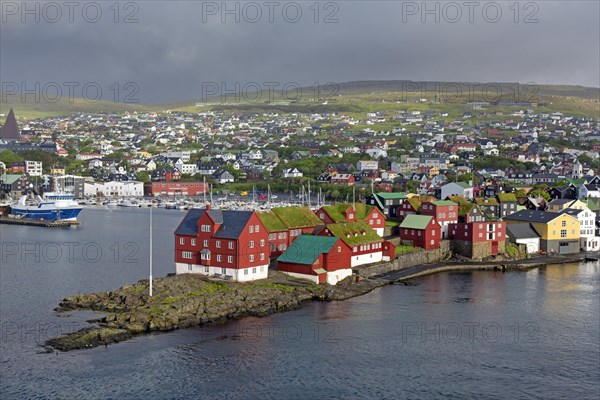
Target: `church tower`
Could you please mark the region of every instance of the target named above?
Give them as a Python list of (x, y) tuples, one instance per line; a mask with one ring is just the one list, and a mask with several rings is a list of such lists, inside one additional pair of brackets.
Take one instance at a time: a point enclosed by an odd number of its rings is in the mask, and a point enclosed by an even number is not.
[(5, 123), (0, 131), (0, 139), (16, 139), (16, 140), (20, 139), (20, 133), (14, 113), (12, 107), (7, 116)]

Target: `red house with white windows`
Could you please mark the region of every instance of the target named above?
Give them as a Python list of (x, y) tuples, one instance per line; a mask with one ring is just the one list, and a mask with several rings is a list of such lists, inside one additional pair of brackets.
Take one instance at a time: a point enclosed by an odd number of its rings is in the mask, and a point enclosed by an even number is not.
[(300, 235), (282, 255), (278, 259), (278, 270), (292, 276), (310, 280), (316, 283), (328, 283), (333, 285), (347, 277), (352, 275), (352, 270), (350, 266), (350, 259), (352, 255), (351, 249), (337, 237), (333, 236)]
[(330, 182), (332, 184), (337, 184), (350, 186), (355, 184), (355, 177), (351, 174), (334, 174), (336, 175), (332, 175)]
[(215, 210), (208, 206), (204, 209), (190, 209), (175, 232), (175, 253), (176, 273), (195, 273), (239, 281), (247, 281), (267, 278), (270, 253), (270, 248), (267, 242), (268, 238), (268, 233), (255, 211)]
[(442, 239), (448, 238), (448, 226), (449, 224), (458, 222), (458, 214), (459, 208), (458, 204), (448, 200), (440, 200), (438, 201), (430, 201), (422, 203), (421, 208), (421, 214), (431, 216), (439, 223), (442, 229)]
[(493, 255), (504, 253), (506, 236), (506, 223), (498, 221), (479, 221), (481, 222), (457, 223), (450, 224), (448, 232), (449, 236), (459, 246), (455, 246), (457, 252), (465, 256), (473, 258), (482, 258)]
[[(351, 251), (350, 267), (355, 267), (361, 265), (390, 260), (390, 247), (393, 251), (393, 244), (383, 240), (366, 222), (351, 222), (349, 223), (337, 223), (327, 225), (317, 233), (321, 236), (334, 236), (341, 240)], [(384, 243), (388, 252), (384, 252)]]
[(433, 216), (417, 215), (411, 215), (406, 216), (399, 227), (399, 232), (403, 243), (407, 242), (413, 246), (423, 248), (427, 250), (439, 248), (442, 232), (441, 226), (437, 222)]
[(384, 232), (386, 219), (383, 213), (376, 207), (367, 205), (363, 203), (357, 203), (353, 205), (345, 203), (341, 203), (329, 206), (323, 206), (318, 210), (316, 212), (317, 217), (326, 224), (352, 222), (366, 222), (370, 227), (376, 231), (379, 236), (383, 236)]
[(274, 207), (270, 211), (258, 213), (259, 217), (265, 226), (269, 234), (268, 238), (268, 242), (272, 252), (270, 256), (276, 257), (283, 253), (300, 234), (311, 234), (316, 227), (323, 224), (321, 220), (317, 217), (309, 207)]

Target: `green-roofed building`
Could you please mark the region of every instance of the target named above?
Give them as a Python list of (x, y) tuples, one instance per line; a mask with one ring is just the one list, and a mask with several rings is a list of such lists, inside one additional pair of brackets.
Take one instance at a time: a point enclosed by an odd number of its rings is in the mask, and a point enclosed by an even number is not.
[(500, 206), (499, 211), (498, 217), (503, 218), (508, 215), (512, 214), (522, 209), (514, 193), (500, 193), (496, 196)]
[(369, 205), (378, 207), (384, 214), (387, 219), (389, 217), (394, 218), (398, 215), (397, 210), (401, 204), (402, 204), (406, 201), (407, 197), (405, 194), (398, 192), (381, 192), (379, 193), (374, 193), (370, 195), (366, 198), (366, 203)]
[(403, 243), (429, 250), (430, 249), (434, 249), (439, 247), (439, 243), (442, 237), (442, 228), (432, 215), (411, 215), (406, 216), (399, 227), (399, 232)]
[(384, 232), (386, 219), (382, 212), (377, 207), (368, 205), (363, 203), (347, 204), (349, 203), (340, 203), (334, 205), (324, 206), (317, 210), (316, 214), (321, 221), (326, 224), (352, 222), (366, 222), (376, 231), (378, 235), (383, 236)]
[(0, 192), (4, 193), (8, 193), (12, 192), (14, 194), (19, 195), (23, 190), (27, 188), (28, 184), (28, 179), (27, 175), (21, 174), (0, 174)]
[(350, 258), (352, 254), (350, 248), (343, 244), (337, 237), (329, 236), (299, 235), (289, 247), (277, 260), (279, 271), (298, 278), (307, 279), (315, 283), (328, 283), (333, 285), (351, 275), (352, 273)]
[(366, 222), (351, 222), (347, 223), (330, 224), (320, 231), (318, 235), (329, 236), (335, 236), (351, 250), (351, 267), (378, 262), (390, 259), (390, 248), (393, 252), (393, 246), (390, 242), (384, 241)]
[(259, 218), (266, 228), (269, 233), (268, 243), (271, 249), (271, 257), (276, 257), (283, 253), (298, 236), (302, 234), (311, 234), (317, 226), (324, 224), (313, 212), (309, 207), (293, 207), (276, 207), (267, 212), (258, 213)]

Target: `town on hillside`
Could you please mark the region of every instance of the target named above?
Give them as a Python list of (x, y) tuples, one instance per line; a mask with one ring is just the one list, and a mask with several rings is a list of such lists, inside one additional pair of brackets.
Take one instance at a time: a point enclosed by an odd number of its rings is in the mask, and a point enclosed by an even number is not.
[(176, 204), (188, 211), (175, 233), (176, 273), (196, 273), (239, 281), (265, 279), (273, 266), (286, 274), (333, 285), (362, 267), (395, 260), (409, 253), (440, 251), (472, 259), (595, 252), (600, 251), (600, 133), (597, 119), (541, 110), (531, 104), (492, 105), (480, 103), (469, 104), (460, 118), (449, 120), (447, 112), (412, 109), (410, 104), (400, 104), (401, 111), (371, 111), (362, 115), (341, 112), (299, 113), (221, 111), (106, 114), (102, 113), (40, 118), (19, 123), (12, 108), (0, 132), (0, 200), (9, 203), (24, 194), (67, 193), (84, 204), (140, 204), (145, 198), (148, 205)]

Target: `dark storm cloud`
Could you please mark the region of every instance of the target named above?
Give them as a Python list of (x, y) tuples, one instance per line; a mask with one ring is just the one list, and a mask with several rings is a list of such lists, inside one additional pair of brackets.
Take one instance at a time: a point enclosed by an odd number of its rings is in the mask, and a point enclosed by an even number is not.
[[(423, 13), (423, 2), (361, 1), (322, 2), (316, 23), (313, 2), (297, 2), (303, 14), (297, 23), (290, 22), (296, 15), (292, 6), (283, 14), (282, 8), (292, 2), (280, 2), (274, 7), (273, 22), (269, 21), (268, 8), (262, 0), (251, 4), (259, 6), (263, 18), (252, 24), (256, 7), (243, 8), (245, 3), (239, 3), (239, 24), (230, 13), (225, 23), (221, 22), (223, 2), (169, 1), (120, 2), (119, 16), (115, 16), (113, 2), (99, 2), (103, 16), (95, 23), (88, 22), (96, 15), (88, 8), (87, 22), (81, 9), (86, 3), (78, 3), (71, 23), (64, 6), (61, 19), (54, 23), (48, 21), (56, 16), (49, 7), (44, 15), (44, 2), (39, 3), (39, 23), (30, 15), (23, 15), (23, 2), (12, 2), (18, 9), (7, 7), (3, 0), (0, 39), (0, 81), (5, 82), (24, 82), (28, 85), (50, 82), (99, 82), (105, 98), (111, 98), (110, 83), (135, 82), (139, 88), (138, 99), (143, 102), (159, 102), (202, 98), (202, 82), (225, 82), (232, 88), (235, 83), (296, 82), (301, 84), (324, 83), (331, 81), (408, 79), (412, 80), (533, 82), (541, 84), (576, 84), (600, 87), (600, 9), (597, 1), (550, 1), (522, 2), (517, 16), (511, 6), (514, 2), (498, 1), (502, 16), (497, 18), (495, 6), (483, 10), (490, 2), (480, 2), (475, 6), (471, 22), (464, 2), (439, 2), (437, 15)], [(333, 12), (337, 23), (324, 23), (324, 19)], [(128, 14), (139, 22), (123, 23)], [(435, 10), (436, 2), (427, 2), (428, 10)], [(524, 23), (528, 15), (539, 22)], [(236, 7), (236, 2), (226, 2), (229, 9)], [(35, 2), (29, 1), (28, 8), (35, 10)]]

